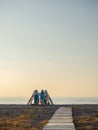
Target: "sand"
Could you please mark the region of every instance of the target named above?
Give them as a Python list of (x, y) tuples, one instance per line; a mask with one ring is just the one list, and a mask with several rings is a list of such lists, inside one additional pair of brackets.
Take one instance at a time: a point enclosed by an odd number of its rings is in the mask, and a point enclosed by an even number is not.
[[(46, 124), (53, 114), (58, 108), (62, 106), (62, 105), (44, 106), (38, 106), (30, 105), (32, 106), (24, 105), (0, 105), (0, 130), (42, 130), (43, 126)], [(63, 105), (66, 106), (72, 106), (74, 122), (77, 129), (78, 130), (98, 130), (98, 105)]]

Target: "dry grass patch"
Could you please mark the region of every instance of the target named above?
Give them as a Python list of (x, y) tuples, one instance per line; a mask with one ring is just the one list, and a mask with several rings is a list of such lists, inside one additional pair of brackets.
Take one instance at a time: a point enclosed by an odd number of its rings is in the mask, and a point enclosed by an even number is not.
[(11, 105), (7, 106), (6, 106), (2, 108), (4, 109), (0, 108), (0, 130), (41, 130), (42, 128), (47, 122), (51, 117), (55, 111), (58, 107), (56, 106), (16, 106), (18, 105), (14, 106), (9, 106)]
[(76, 130), (98, 130), (98, 106), (92, 106), (94, 105), (89, 106), (87, 105), (81, 106), (83, 105), (79, 106), (73, 106), (73, 115), (74, 121), (76, 128)]

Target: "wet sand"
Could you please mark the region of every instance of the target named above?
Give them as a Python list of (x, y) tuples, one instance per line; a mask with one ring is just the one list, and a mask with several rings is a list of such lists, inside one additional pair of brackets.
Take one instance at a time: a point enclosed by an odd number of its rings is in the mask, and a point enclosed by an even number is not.
[(38, 106), (30, 105), (32, 106), (24, 105), (0, 105), (0, 130), (42, 130), (43, 126), (46, 124), (53, 114), (59, 107), (64, 106), (72, 106), (73, 112), (73, 116), (75, 125), (77, 129), (78, 130), (98, 130), (98, 105), (62, 105), (44, 106)]

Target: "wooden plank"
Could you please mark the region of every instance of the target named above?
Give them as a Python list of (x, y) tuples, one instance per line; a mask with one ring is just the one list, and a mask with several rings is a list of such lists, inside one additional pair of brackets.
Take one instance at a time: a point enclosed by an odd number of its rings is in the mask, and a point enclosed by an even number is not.
[(44, 127), (43, 130), (75, 130), (75, 127), (73, 122), (72, 113), (72, 108), (70, 107), (60, 107), (53, 115), (52, 117)]

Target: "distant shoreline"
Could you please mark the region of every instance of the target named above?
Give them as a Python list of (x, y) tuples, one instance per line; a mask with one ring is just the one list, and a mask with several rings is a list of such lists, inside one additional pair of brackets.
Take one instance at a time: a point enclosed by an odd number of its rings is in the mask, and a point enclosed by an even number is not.
[[(79, 97), (54, 97), (56, 98), (52, 97), (53, 103), (56, 105), (63, 105), (61, 104), (65, 105), (68, 104), (68, 105), (72, 104), (70, 105), (75, 104), (84, 104), (82, 105), (87, 104), (98, 104), (98, 98), (93, 97), (95, 98), (91, 98), (87, 97), (89, 98)], [(19, 105), (23, 104), (24, 105), (25, 103), (26, 105), (29, 99), (29, 97), (13, 97), (7, 98), (9, 97), (2, 97), (4, 98), (0, 98), (0, 104), (21, 104)]]
[[(98, 104), (55, 104), (53, 105), (48, 105), (51, 106), (98, 106)], [(0, 106), (11, 106), (9, 105), (14, 106), (14, 105), (17, 106), (43, 106), (44, 107), (46, 105), (37, 105), (31, 104), (33, 105), (21, 104), (0, 104)]]

